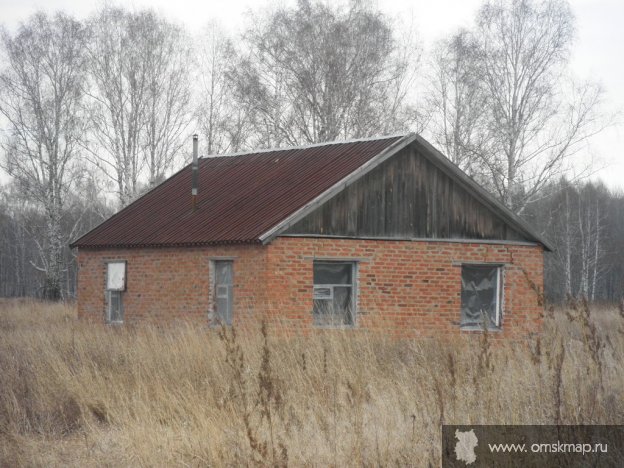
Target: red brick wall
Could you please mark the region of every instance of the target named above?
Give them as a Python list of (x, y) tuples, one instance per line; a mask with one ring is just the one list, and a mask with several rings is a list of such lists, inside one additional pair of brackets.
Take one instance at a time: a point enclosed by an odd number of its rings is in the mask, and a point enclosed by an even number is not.
[(106, 304), (105, 293), (106, 261), (123, 260), (127, 261), (126, 290), (123, 294), (124, 322), (128, 324), (144, 323), (161, 324), (182, 321), (189, 321), (208, 324), (208, 313), (213, 309), (211, 284), (212, 274), (211, 259), (230, 258), (234, 259), (234, 324), (241, 326), (249, 322), (248, 318), (264, 303), (264, 288), (259, 287), (259, 283), (263, 283), (266, 252), (266, 247), (256, 246), (228, 246), (215, 248), (163, 248), (147, 249), (79, 250), (78, 307), (79, 317), (100, 322), (104, 322)]
[(106, 260), (120, 259), (127, 260), (127, 290), (124, 294), (125, 323), (149, 322), (157, 324), (185, 319), (207, 324), (212, 299), (210, 261), (214, 257), (234, 257), (234, 322), (239, 328), (257, 324), (257, 318), (265, 313), (274, 327), (279, 327), (289, 333), (308, 332), (312, 330), (312, 267), (314, 258), (354, 259), (358, 262), (357, 294), (358, 302), (357, 328), (377, 331), (396, 336), (427, 336), (443, 334), (459, 334), (461, 275), (461, 262), (504, 262), (504, 307), (502, 332), (494, 332), (493, 336), (521, 338), (540, 330), (542, 311), (535, 288), (543, 289), (543, 255), (541, 247), (515, 245), (414, 241), (383, 241), (280, 237), (267, 246), (248, 246), (208, 248), (142, 249), (90, 251), (79, 251), (80, 274), (78, 288), (79, 316), (99, 321), (104, 321), (105, 299), (104, 293)]
[(276, 321), (291, 331), (312, 329), (312, 306), (313, 260), (327, 258), (354, 259), (358, 261), (357, 295), (358, 303), (357, 328), (380, 331), (386, 334), (405, 337), (447, 334), (459, 334), (461, 294), (461, 262), (504, 262), (504, 304), (502, 332), (494, 332), (493, 336), (521, 338), (540, 330), (543, 310), (534, 287), (543, 292), (543, 252), (541, 247), (513, 245), (415, 241), (385, 241), (283, 237), (269, 245), (267, 277), (269, 283), (267, 300), (269, 311)]

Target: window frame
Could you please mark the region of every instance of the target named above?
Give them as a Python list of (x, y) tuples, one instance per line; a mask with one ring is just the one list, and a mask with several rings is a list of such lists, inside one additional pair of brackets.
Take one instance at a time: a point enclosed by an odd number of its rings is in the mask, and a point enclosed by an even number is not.
[[(211, 296), (209, 321), (211, 326), (222, 326), (231, 327), (234, 322), (234, 290), (235, 270), (234, 266), (235, 262), (235, 258), (231, 257), (216, 257), (210, 259), (210, 284)], [(221, 318), (217, 310), (217, 300), (223, 297), (218, 294), (218, 289), (226, 286), (217, 283), (217, 264), (222, 262), (231, 264), (231, 283), (227, 291), (230, 314), (230, 323), (229, 323)]]
[[(330, 259), (316, 258), (312, 261), (312, 273), (313, 277), (312, 286), (312, 318), (314, 327), (322, 329), (351, 329), (357, 327), (358, 307), (358, 272), (359, 274), (358, 260), (346, 258), (347, 259), (334, 258)], [(351, 287), (351, 323), (343, 324), (337, 324), (317, 323), (316, 319), (316, 315), (314, 311), (314, 300), (333, 300), (335, 296), (334, 291), (335, 287)], [(314, 282), (314, 268), (316, 264), (346, 264), (351, 266), (351, 284), (331, 284), (321, 283), (317, 285)], [(330, 287), (330, 292), (329, 296), (321, 297), (316, 297), (316, 293), (317, 289), (326, 289)]]
[[(124, 324), (124, 314), (123, 295), (123, 291), (119, 290), (107, 290), (106, 293), (107, 297), (106, 318), (108, 324)], [(119, 304), (119, 308), (121, 319), (117, 320), (112, 320), (112, 298), (113, 294), (118, 295)]]
[[(460, 264), (460, 319), (459, 323), (461, 331), (484, 331), (493, 332), (502, 331), (503, 327), (505, 297), (504, 299), (505, 263), (471, 262), (465, 262)], [(491, 268), (496, 270), (496, 291), (495, 296), (497, 300), (495, 314), (496, 320), (493, 324), (488, 320), (485, 328), (483, 321), (477, 324), (462, 324), (462, 308), (463, 303), (462, 299), (463, 285), (463, 267), (474, 267)]]
[[(105, 275), (104, 279), (105, 301), (105, 318), (107, 324), (116, 325), (120, 325), (124, 323), (125, 319), (124, 298), (124, 294), (127, 289), (127, 260), (117, 259), (105, 261)], [(109, 289), (109, 269), (111, 264), (124, 264), (124, 280), (122, 288)], [(119, 303), (119, 314), (121, 319), (112, 320), (112, 307), (113, 303), (112, 298), (113, 295), (117, 295)]]

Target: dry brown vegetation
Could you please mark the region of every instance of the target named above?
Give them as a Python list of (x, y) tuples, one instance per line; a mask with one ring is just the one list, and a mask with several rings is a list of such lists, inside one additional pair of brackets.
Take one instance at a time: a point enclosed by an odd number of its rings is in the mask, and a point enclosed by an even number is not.
[(72, 306), (24, 302), (0, 302), (0, 466), (125, 466), (280, 465), (303, 466), (389, 465), (438, 466), (441, 423), (474, 424), (483, 423), (536, 424), (559, 423), (616, 424), (624, 422), (624, 312), (608, 306), (591, 310), (582, 303), (546, 312), (544, 334), (534, 343), (493, 345), (487, 335), (457, 341), (387, 341), (353, 332), (330, 332), (304, 339), (276, 340), (267, 329), (250, 338), (237, 336), (230, 330), (204, 330), (182, 327), (171, 330), (110, 328), (77, 322)]

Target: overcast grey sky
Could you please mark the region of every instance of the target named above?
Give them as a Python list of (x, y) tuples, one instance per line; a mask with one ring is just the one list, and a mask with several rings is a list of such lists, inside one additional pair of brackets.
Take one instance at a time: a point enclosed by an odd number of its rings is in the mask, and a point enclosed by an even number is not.
[[(606, 112), (614, 112), (624, 109), (624, 63), (622, 49), (624, 42), (624, 0), (570, 0), (577, 19), (577, 39), (572, 60), (572, 67), (577, 77), (597, 81), (605, 88), (607, 101)], [(425, 51), (439, 38), (461, 26), (469, 26), (483, 0), (372, 0), (373, 4), (392, 17), (408, 21), (412, 19)], [(188, 27), (190, 32), (198, 32), (208, 21), (217, 20), (225, 28), (235, 33), (241, 30), (247, 19), (247, 12), (264, 8), (273, 3), (267, 0), (228, 0), (224, 1), (204, 0), (134, 0), (123, 4), (133, 8), (151, 7)], [(603, 180), (611, 187), (624, 188), (624, 156), (622, 149), (624, 142), (624, 126), (620, 123), (609, 128), (595, 138), (584, 151), (584, 157), (594, 159), (597, 167), (603, 167), (594, 176)], [(101, 1), (69, 0), (0, 0), (0, 23), (11, 29), (39, 9), (48, 11), (63, 10), (83, 19), (101, 5)], [(281, 0), (282, 4), (294, 4), (296, 0)]]

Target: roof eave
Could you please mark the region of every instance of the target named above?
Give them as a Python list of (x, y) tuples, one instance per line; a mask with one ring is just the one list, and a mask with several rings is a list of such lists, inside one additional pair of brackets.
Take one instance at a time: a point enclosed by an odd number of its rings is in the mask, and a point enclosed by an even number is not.
[(245, 239), (243, 240), (225, 240), (198, 242), (155, 243), (109, 244), (82, 244), (76, 243), (70, 244), (70, 248), (75, 248), (87, 250), (120, 249), (153, 248), (177, 248), (204, 247), (230, 245), (259, 245), (263, 243), (258, 239)]

